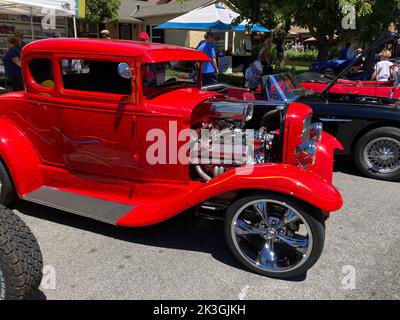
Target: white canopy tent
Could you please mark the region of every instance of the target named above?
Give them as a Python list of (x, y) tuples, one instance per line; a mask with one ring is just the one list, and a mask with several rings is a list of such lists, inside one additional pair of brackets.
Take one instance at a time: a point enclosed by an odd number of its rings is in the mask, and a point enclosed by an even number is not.
[(74, 28), (75, 38), (77, 34), (76, 29), (76, 19), (75, 0), (0, 0), (0, 12), (4, 13), (22, 15), (26, 15), (31, 17), (31, 30), (32, 40), (34, 39), (33, 24), (33, 16), (44, 16), (48, 14), (48, 10), (54, 10), (57, 17), (58, 16), (69, 16), (74, 18)]
[[(247, 31), (249, 23), (247, 20), (242, 21), (239, 25), (233, 25), (234, 20), (241, 15), (228, 8), (222, 6), (218, 4), (213, 4), (205, 7), (198, 8), (174, 19), (168, 21), (156, 27), (156, 29), (175, 29), (221, 31)], [(250, 30), (254, 32), (272, 32), (268, 28), (258, 25), (251, 25)]]

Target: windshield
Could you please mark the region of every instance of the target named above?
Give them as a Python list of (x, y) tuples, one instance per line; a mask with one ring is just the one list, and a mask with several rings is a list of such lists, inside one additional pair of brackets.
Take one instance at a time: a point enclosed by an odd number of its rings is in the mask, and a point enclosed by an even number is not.
[(294, 78), (289, 72), (280, 74), (268, 76), (265, 89), (268, 100), (275, 101), (291, 102), (303, 95), (307, 92), (305, 88), (298, 82)]
[(175, 86), (191, 86), (195, 87), (198, 86), (198, 69), (199, 63), (196, 61), (171, 61), (167, 62), (155, 63), (142, 64), (142, 78), (144, 95), (148, 96), (156, 93), (160, 91), (160, 89)]

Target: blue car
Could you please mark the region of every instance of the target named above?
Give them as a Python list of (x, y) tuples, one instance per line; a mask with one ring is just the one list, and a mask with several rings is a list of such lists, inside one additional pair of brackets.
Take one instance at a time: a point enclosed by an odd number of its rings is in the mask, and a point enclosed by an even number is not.
[(324, 73), (328, 69), (332, 69), (332, 71), (336, 74), (338, 74), (346, 68), (353, 60), (354, 59), (342, 60), (338, 59), (334, 59), (334, 60), (315, 62), (311, 64), (312, 71), (320, 73)]

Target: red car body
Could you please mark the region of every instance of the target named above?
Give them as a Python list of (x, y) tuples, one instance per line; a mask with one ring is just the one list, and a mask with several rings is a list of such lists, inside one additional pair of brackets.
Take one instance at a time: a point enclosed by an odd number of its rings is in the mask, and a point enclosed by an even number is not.
[[(0, 97), (0, 150), (2, 158), (11, 174), (20, 198), (44, 186), (108, 200), (135, 205), (134, 209), (115, 222), (116, 225), (131, 226), (144, 226), (161, 222), (208, 199), (230, 191), (246, 189), (265, 189), (293, 195), (327, 212), (341, 209), (342, 199), (339, 193), (330, 183), (332, 179), (332, 151), (340, 146), (336, 139), (326, 135), (319, 148), (320, 157), (314, 167), (304, 170), (296, 167), (292, 156), (287, 156), (283, 164), (267, 164), (256, 167), (253, 174), (241, 176), (232, 171), (206, 184), (190, 180), (188, 166), (177, 164), (154, 166), (148, 165), (143, 159), (147, 145), (143, 143), (145, 131), (153, 127), (168, 129), (166, 120), (177, 120), (178, 129), (189, 127), (192, 110), (203, 101), (217, 95), (195, 88), (174, 90), (149, 101), (141, 94), (140, 63), (183, 59), (205, 61), (209, 59), (202, 53), (197, 51), (161, 45), (124, 42), (63, 39), (40, 41), (30, 44), (23, 50), (22, 61), (26, 92), (9, 93)], [(129, 62), (136, 77), (131, 97), (87, 92), (83, 94), (65, 90), (62, 85), (57, 59), (78, 56), (82, 59), (102, 59)], [(312, 111), (308, 107), (294, 103), (290, 108), (292, 112), (286, 127), (284, 154), (291, 155), (301, 133), (302, 119)], [(46, 88), (37, 84), (32, 77), (28, 66), (31, 58), (52, 58), (55, 74), (54, 89)], [(92, 146), (78, 145), (70, 142), (94, 137), (102, 142), (96, 150)], [(124, 104), (124, 111), (120, 118), (121, 126), (116, 133), (112, 129), (122, 99)], [(106, 159), (116, 152), (120, 155), (118, 163)], [(131, 134), (132, 126), (136, 131)], [(62, 138), (68, 135), (68, 141)]]
[[(22, 63), (25, 91), (0, 95), (0, 203), (6, 204), (18, 198), (124, 227), (140, 227), (159, 223), (190, 209), (209, 210), (223, 214), (228, 246), (240, 261), (255, 272), (272, 277), (287, 278), (302, 274), (312, 267), (322, 252), (325, 232), (324, 223), (330, 212), (341, 209), (344, 200), (332, 184), (333, 152), (342, 147), (335, 138), (324, 132), (318, 123), (312, 124), (312, 108), (300, 103), (270, 104), (276, 109), (265, 117), (265, 126), (256, 132), (246, 129), (246, 124), (253, 118), (254, 110), (249, 92), (245, 91), (235, 100), (229, 101), (221, 94), (202, 90), (200, 69), (208, 57), (199, 51), (165, 45), (122, 41), (69, 39), (50, 39), (30, 43), (22, 50)], [(194, 141), (202, 153), (207, 150), (205, 162), (192, 162), (190, 144)], [(208, 130), (213, 136), (196, 136)], [(245, 240), (253, 244), (243, 246)]]
[[(371, 81), (355, 81), (349, 80), (339, 79), (332, 87), (328, 92), (331, 93), (341, 95), (350, 95), (363, 96), (376, 97), (387, 98), (400, 99), (400, 88), (394, 85), (392, 81), (387, 82)], [(308, 90), (319, 93), (323, 92), (329, 83), (314, 82), (310, 82), (302, 81), (301, 84)]]

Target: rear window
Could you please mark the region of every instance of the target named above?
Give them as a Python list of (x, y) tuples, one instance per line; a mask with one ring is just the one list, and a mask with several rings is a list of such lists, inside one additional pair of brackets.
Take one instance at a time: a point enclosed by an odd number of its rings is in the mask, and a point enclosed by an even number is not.
[(70, 90), (78, 91), (95, 92), (124, 95), (130, 95), (131, 91), (131, 80), (122, 78), (118, 73), (118, 68), (119, 62), (112, 62), (91, 60), (69, 59), (63, 59), (60, 64), (64, 88)]

